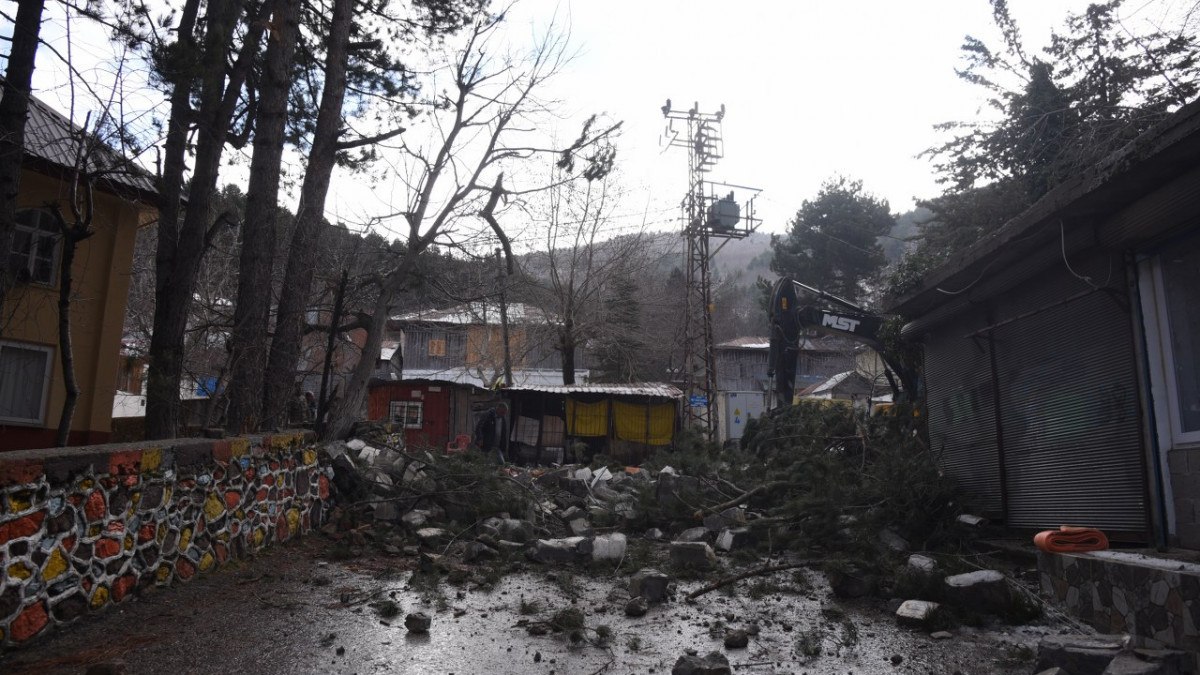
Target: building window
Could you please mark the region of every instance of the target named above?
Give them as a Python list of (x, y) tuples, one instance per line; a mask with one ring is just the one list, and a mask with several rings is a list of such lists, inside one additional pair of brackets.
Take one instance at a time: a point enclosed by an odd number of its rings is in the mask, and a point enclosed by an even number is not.
[(407, 401), (392, 401), (390, 404), (390, 418), (393, 423), (402, 424), (407, 429), (420, 429), (423, 425), (423, 402)]
[(1200, 441), (1200, 312), (1195, 311), (1200, 304), (1200, 237), (1194, 237), (1159, 257), (1159, 276), (1160, 290), (1159, 323), (1162, 339), (1172, 431), (1175, 442), (1189, 442)]
[(57, 221), (53, 214), (43, 209), (22, 209), (16, 213), (16, 227), (10, 252), (10, 266), (19, 282), (30, 282), (49, 285), (54, 283), (60, 233)]
[(43, 422), (50, 381), (50, 371), (54, 350), (43, 346), (5, 341), (0, 341), (0, 422), (27, 424), (39, 424)]
[(445, 357), (446, 355), (446, 340), (443, 338), (437, 339), (431, 338), (428, 342), (428, 356)]

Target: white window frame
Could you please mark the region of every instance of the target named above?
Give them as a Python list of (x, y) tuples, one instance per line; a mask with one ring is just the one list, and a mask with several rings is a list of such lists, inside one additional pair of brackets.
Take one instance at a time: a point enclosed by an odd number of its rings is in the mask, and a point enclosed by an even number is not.
[[(61, 232), (53, 232), (29, 225), (22, 221), (22, 216), (33, 213), (38, 214), (39, 220), (43, 218), (54, 219), (50, 211), (40, 208), (23, 208), (17, 210), (15, 221), (17, 232), (27, 232), (31, 235), (30, 249), (24, 253), (25, 259), (22, 268), (27, 275), (26, 283), (48, 286), (56, 285), (61, 253)], [(55, 240), (53, 252), (50, 263), (50, 276), (49, 280), (33, 279), (33, 269), (38, 239), (47, 237)], [(8, 254), (10, 260), (17, 251), (10, 250)], [(12, 272), (17, 273), (17, 269)]]
[(1148, 342), (1151, 346), (1150, 354), (1158, 357), (1158, 366), (1152, 374), (1152, 380), (1157, 376), (1166, 394), (1166, 399), (1161, 406), (1156, 406), (1160, 414), (1165, 411), (1169, 426), (1170, 435), (1173, 447), (1200, 444), (1200, 430), (1187, 432), (1183, 431), (1179, 411), (1180, 399), (1177, 379), (1174, 366), (1175, 362), (1174, 351), (1171, 339), (1170, 319), (1166, 304), (1167, 300), (1161, 255), (1155, 255), (1151, 262), (1151, 278), (1153, 289), (1153, 303), (1143, 308), (1145, 312), (1153, 315), (1152, 321), (1146, 321), (1146, 328), (1150, 332)]
[[(405, 429), (419, 429), (423, 428), (424, 417), (423, 412), (423, 401), (392, 400), (389, 404), (389, 421), (394, 423), (398, 421), (403, 421)], [(407, 410), (414, 407), (417, 411), (417, 420), (415, 424), (411, 424), (407, 422)]]
[(43, 426), (46, 418), (46, 411), (50, 389), (51, 374), (54, 362), (55, 352), (54, 348), (44, 345), (11, 340), (0, 340), (0, 352), (6, 347), (10, 346), (15, 348), (42, 352), (46, 354), (45, 367), (41, 380), (41, 395), (39, 403), (39, 416), (35, 418), (22, 418), (0, 415), (0, 423), (27, 426)]

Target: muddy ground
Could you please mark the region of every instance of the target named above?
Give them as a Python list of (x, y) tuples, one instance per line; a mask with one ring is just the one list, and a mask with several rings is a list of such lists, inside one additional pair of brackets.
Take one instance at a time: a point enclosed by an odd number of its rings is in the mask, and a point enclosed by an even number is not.
[[(0, 673), (83, 673), (94, 664), (119, 663), (125, 673), (546, 673), (668, 673), (686, 649), (725, 652), (736, 673), (1030, 673), (1037, 639), (1062, 627), (1046, 625), (954, 629), (950, 638), (935, 639), (924, 631), (899, 628), (883, 600), (836, 601), (821, 573), (807, 569), (747, 580), (687, 604), (682, 596), (707, 580), (681, 580), (674, 598), (637, 619), (625, 616), (629, 567), (606, 569), (511, 562), (490, 589), (471, 582), (457, 586), (414, 570), (416, 558), (373, 553), (346, 560), (331, 560), (337, 550), (317, 535), (222, 569), (181, 587), (150, 592), (109, 612), (90, 617), (27, 648), (0, 657)], [(530, 625), (544, 626), (560, 609), (582, 609), (587, 628), (581, 631), (555, 631), (533, 636)], [(403, 625), (406, 613), (424, 610), (434, 619), (428, 635), (410, 634)], [(722, 641), (730, 627), (756, 632), (745, 649), (726, 649)]]

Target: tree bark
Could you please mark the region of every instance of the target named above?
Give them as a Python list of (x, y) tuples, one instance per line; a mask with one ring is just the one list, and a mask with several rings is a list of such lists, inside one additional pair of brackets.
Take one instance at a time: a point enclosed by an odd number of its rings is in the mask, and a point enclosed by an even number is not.
[(92, 232), (87, 228), (80, 229), (64, 227), (60, 267), (58, 302), (58, 332), (59, 348), (66, 394), (61, 413), (56, 435), (56, 447), (67, 447), (69, 440), (69, 436), (80, 391), (75, 371), (71, 330), (70, 308), (73, 289), (72, 270), (78, 244), (91, 236)]
[(7, 314), (4, 310), (5, 299), (12, 283), (14, 271), (9, 269), (9, 256), (15, 231), (16, 204), (23, 161), (25, 127), (41, 22), (45, 0), (22, 0), (18, 5), (0, 105), (0, 337), (5, 333)]
[(275, 28), (266, 51), (263, 79), (258, 92), (258, 110), (254, 125), (254, 141), (242, 234), (237, 296), (231, 340), (229, 399), (226, 427), (233, 434), (250, 432), (259, 429), (264, 393), (264, 371), (267, 355), (269, 312), (272, 298), (272, 275), (278, 210), (278, 197), (293, 57), (298, 33), (299, 0), (282, 0), (277, 4), (272, 23)]
[(571, 385), (575, 384), (575, 356), (576, 346), (574, 336), (574, 328), (570, 319), (567, 319), (560, 331), (560, 347), (562, 363), (562, 376), (564, 385)]
[[(178, 433), (181, 376), (183, 368), (184, 340), (197, 273), (207, 248), (211, 200), (219, 173), (219, 167), (235, 106), (263, 31), (263, 22), (253, 20), (232, 70), (225, 65), (241, 5), (233, 0), (209, 0), (206, 20), (205, 43), (202, 55), (203, 73), (200, 84), (200, 108), (193, 112), (190, 102), (192, 81), (188, 79), (174, 84), (169, 133), (182, 133), (178, 145), (168, 145), (162, 182), (164, 206), (175, 214), (174, 222), (164, 222), (160, 227), (156, 257), (156, 296), (153, 332), (150, 345), (145, 435), (147, 439), (170, 438)], [(188, 189), (188, 205), (181, 224), (177, 225), (186, 145), (187, 124), (194, 118), (197, 123), (195, 163)], [(185, 46), (195, 41), (181, 36)]]
[(275, 331), (270, 347), (263, 399), (263, 419), (265, 428), (279, 428), (285, 419), (287, 402), (293, 388), (305, 316), (314, 276), (313, 254), (324, 225), (323, 215), (332, 173), (336, 160), (337, 144), (342, 128), (342, 112), (345, 95), (348, 47), (354, 14), (354, 0), (335, 0), (327, 44), (324, 85), (307, 168), (303, 184), (277, 309)]
[(389, 278), (381, 289), (371, 315), (371, 321), (367, 329), (367, 337), (359, 359), (345, 388), (342, 396), (333, 403), (329, 415), (329, 420), (324, 429), (322, 436), (325, 440), (341, 438), (348, 434), (363, 405), (369, 381), (373, 373), (381, 352), (381, 347), (394, 289), (395, 279)]

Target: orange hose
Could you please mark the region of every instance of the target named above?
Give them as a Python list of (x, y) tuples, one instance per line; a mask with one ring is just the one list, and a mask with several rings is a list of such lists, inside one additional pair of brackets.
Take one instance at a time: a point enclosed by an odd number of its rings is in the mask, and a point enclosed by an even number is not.
[(1057, 530), (1049, 530), (1040, 532), (1034, 536), (1034, 543), (1040, 550), (1055, 553), (1075, 553), (1109, 549), (1109, 543), (1105, 534), (1100, 530), (1093, 528), (1068, 526), (1064, 525)]

